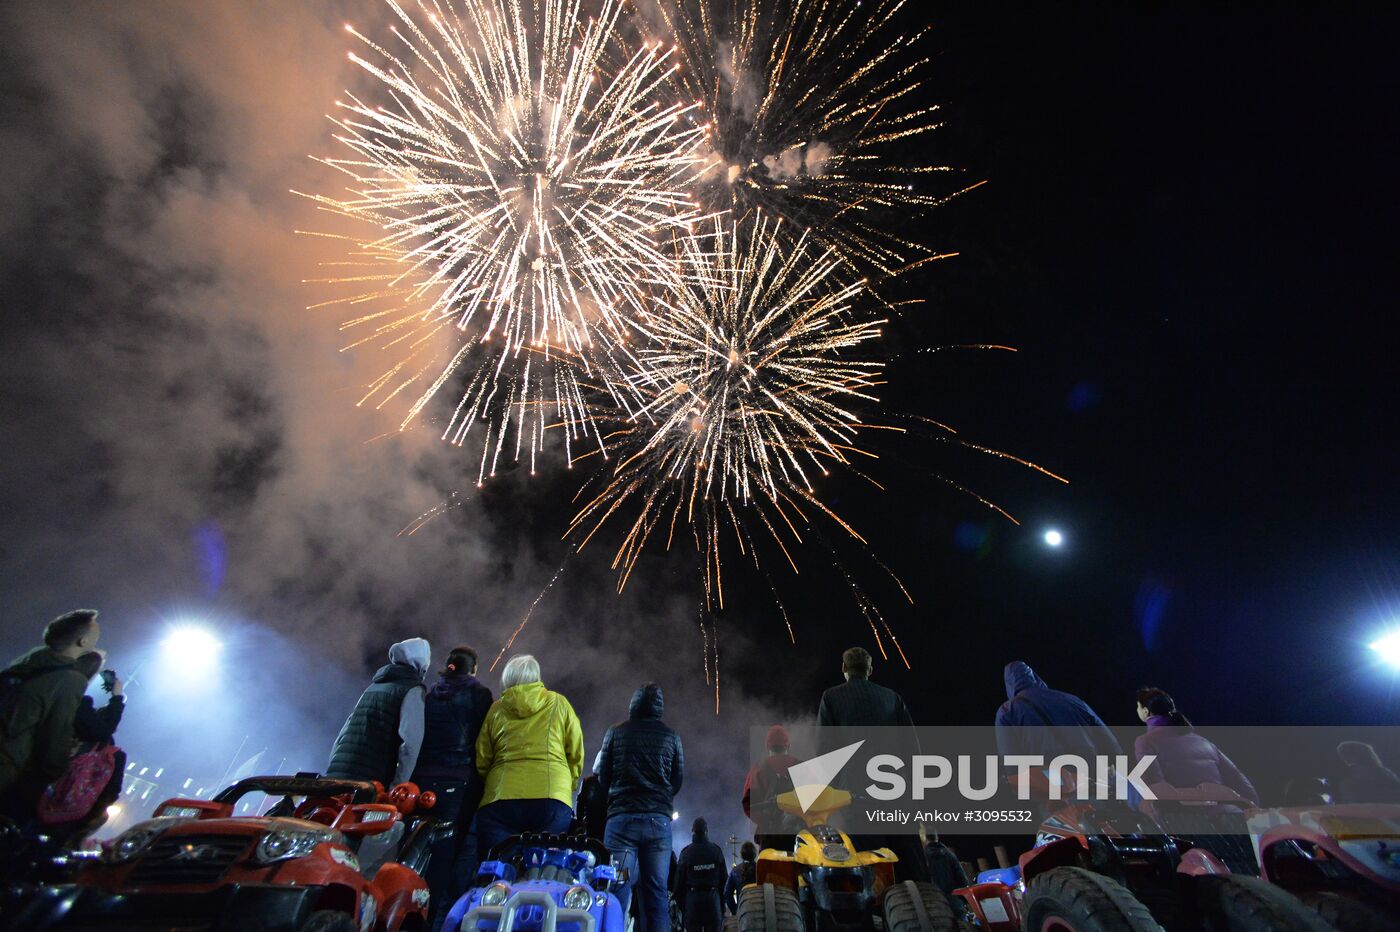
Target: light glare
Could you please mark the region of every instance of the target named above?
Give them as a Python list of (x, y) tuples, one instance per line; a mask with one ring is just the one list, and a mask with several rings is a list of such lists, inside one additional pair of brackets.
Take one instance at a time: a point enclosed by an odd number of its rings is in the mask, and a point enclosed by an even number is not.
[(1369, 644), (1369, 648), (1377, 653), (1382, 661), (1390, 667), (1400, 670), (1400, 628), (1396, 628)]
[(1043, 538), (1045, 543), (1051, 547), (1059, 547), (1063, 542), (1063, 535), (1057, 530), (1052, 529), (1045, 532)]

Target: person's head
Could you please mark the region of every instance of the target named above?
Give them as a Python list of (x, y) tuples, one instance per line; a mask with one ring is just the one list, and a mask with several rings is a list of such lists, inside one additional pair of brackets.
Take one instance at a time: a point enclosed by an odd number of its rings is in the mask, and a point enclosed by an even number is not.
[(1190, 722), (1177, 708), (1171, 696), (1163, 690), (1153, 687), (1142, 687), (1136, 691), (1137, 714), (1140, 720), (1145, 723), (1152, 718), (1167, 718), (1173, 726), (1189, 727)]
[(431, 658), (431, 648), (429, 642), (425, 639), (420, 637), (407, 639), (393, 644), (389, 650), (388, 656), (391, 664), (403, 664), (413, 667), (420, 678), (429, 670)]
[(865, 679), (870, 676), (873, 664), (871, 654), (862, 647), (852, 647), (843, 652), (841, 668), (846, 680), (857, 679)]
[(653, 682), (648, 682), (641, 685), (634, 693), (629, 703), (628, 712), (630, 719), (647, 720), (660, 720), (664, 715), (664, 696), (660, 686)]
[(1348, 767), (1362, 765), (1381, 766), (1381, 762), (1377, 753), (1372, 745), (1358, 741), (1345, 741), (1338, 744), (1336, 751), (1342, 763)]
[(746, 841), (741, 845), (740, 852), (740, 856), (743, 861), (751, 862), (755, 861), (757, 852), (754, 843), (750, 841)]
[(766, 737), (766, 747), (770, 754), (786, 754), (790, 747), (790, 736), (786, 729), (780, 724), (774, 724), (768, 731)]
[(474, 648), (467, 646), (460, 646), (453, 649), (449, 654), (442, 675), (454, 675), (475, 674), (477, 668), (478, 656)]
[(59, 616), (48, 623), (44, 632), (44, 642), (47, 647), (60, 653), (75, 658), (94, 649), (98, 641), (100, 630), (97, 620), (98, 611), (89, 609), (78, 609)]
[(506, 665), (503, 671), (501, 683), (503, 691), (513, 687), (541, 681), (541, 673), (539, 663), (532, 655), (524, 654), (512, 658)]
[(105, 660), (105, 655), (100, 651), (88, 651), (77, 658), (73, 664), (74, 669), (81, 673), (89, 680), (102, 670)]
[(693, 821), (692, 828), (692, 833), (697, 836), (703, 836), (707, 835), (708, 828), (706, 820), (702, 817), (698, 817)]

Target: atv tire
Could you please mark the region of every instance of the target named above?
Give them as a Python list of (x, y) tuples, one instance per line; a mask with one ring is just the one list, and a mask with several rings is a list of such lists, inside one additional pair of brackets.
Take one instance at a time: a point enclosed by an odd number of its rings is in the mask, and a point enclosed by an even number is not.
[(910, 881), (905, 881), (892, 886), (883, 894), (882, 906), (885, 932), (957, 932), (959, 925), (947, 899), (933, 884)]
[(1257, 878), (1237, 875), (1207, 875), (1194, 878), (1191, 884), (1192, 897), (1202, 928), (1210, 932), (1329, 932), (1330, 927), (1322, 917), (1286, 891)]
[(1059, 867), (1036, 876), (1029, 885), (1024, 896), (1022, 932), (1157, 932), (1162, 929), (1146, 908), (1125, 887), (1108, 877), (1077, 867)]
[(334, 910), (317, 910), (310, 915), (305, 923), (300, 926), (299, 932), (358, 932), (358, 926), (353, 917), (346, 913)]
[(1312, 892), (1301, 896), (1302, 902), (1318, 914), (1326, 923), (1339, 932), (1365, 932), (1387, 928), (1394, 922), (1394, 918), (1368, 902), (1343, 894), (1332, 892)]
[(806, 932), (805, 920), (801, 906), (794, 891), (788, 888), (769, 884), (763, 884), (744, 888), (740, 895), (737, 916), (738, 932)]

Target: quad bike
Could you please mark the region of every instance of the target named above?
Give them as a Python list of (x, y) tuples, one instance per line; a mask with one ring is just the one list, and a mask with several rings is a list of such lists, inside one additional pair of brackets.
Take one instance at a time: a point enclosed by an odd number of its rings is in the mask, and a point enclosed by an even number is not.
[(977, 926), (995, 932), (1066, 930), (1235, 930), (1256, 930), (1320, 932), (1328, 927), (1288, 892), (1255, 877), (1231, 872), (1224, 861), (1236, 859), (1227, 842), (1213, 850), (1165, 833), (1150, 815), (1116, 801), (1073, 802), (1051, 813), (1040, 826), (1035, 847), (1021, 856), (1015, 867), (981, 873), (974, 884), (954, 892), (964, 900)]
[(775, 799), (782, 812), (801, 818), (807, 826), (797, 834), (792, 852), (768, 848), (758, 854), (754, 883), (740, 891), (737, 915), (726, 923), (726, 929), (738, 932), (834, 932), (874, 929), (877, 918), (885, 932), (943, 932), (960, 928), (948, 900), (931, 883), (895, 882), (896, 857), (887, 847), (865, 852), (857, 849), (849, 836), (826, 823), (832, 814), (851, 805), (852, 797), (847, 791), (826, 787), (804, 812), (795, 792), (780, 793)]
[(1257, 810), (1247, 813), (1247, 825), (1256, 847), (1261, 878), (1297, 896), (1340, 932), (1400, 927), (1400, 805), (1347, 805)]
[(467, 932), (563, 932), (565, 928), (578, 932), (625, 932), (627, 919), (613, 890), (618, 878), (606, 848), (599, 841), (580, 835), (528, 834), (513, 836), (491, 850), (490, 859), (480, 864), (473, 888), (459, 899), (447, 916), (442, 929)]
[[(379, 783), (323, 778), (315, 774), (245, 778), (209, 800), (175, 798), (158, 805), (153, 818), (137, 824), (106, 844), (98, 858), (83, 865), (69, 883), (47, 886), (16, 912), (6, 928), (17, 930), (45, 929), (246, 930), (268, 932), (397, 932), (427, 928), (428, 889), (420, 874), (426, 864), (433, 825), (422, 813), (435, 803), (433, 795), (405, 782), (386, 794)], [(362, 871), (356, 850), (371, 836), (393, 837), (404, 832), (389, 861), (371, 872)], [(264, 815), (234, 816), (237, 804), (254, 792), (280, 798)]]

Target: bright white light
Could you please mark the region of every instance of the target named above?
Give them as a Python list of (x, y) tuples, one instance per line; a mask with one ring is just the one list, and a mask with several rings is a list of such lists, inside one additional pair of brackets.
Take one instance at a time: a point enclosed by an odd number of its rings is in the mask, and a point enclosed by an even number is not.
[(679, 811), (673, 811), (671, 815), (672, 821), (677, 821), (679, 818)]
[(161, 643), (162, 668), (160, 675), (162, 679), (177, 679), (188, 686), (211, 682), (218, 670), (223, 645), (211, 632), (204, 628), (195, 626), (180, 626), (171, 629)]
[(1390, 666), (1400, 670), (1400, 628), (1396, 628), (1371, 643), (1369, 647), (1378, 654), (1383, 662)]
[(121, 814), (122, 808), (120, 804), (114, 803), (109, 805), (106, 809), (107, 814), (109, 818), (115, 818)]
[(1057, 530), (1052, 529), (1046, 531), (1043, 536), (1044, 543), (1051, 547), (1059, 547), (1063, 542), (1063, 535)]

